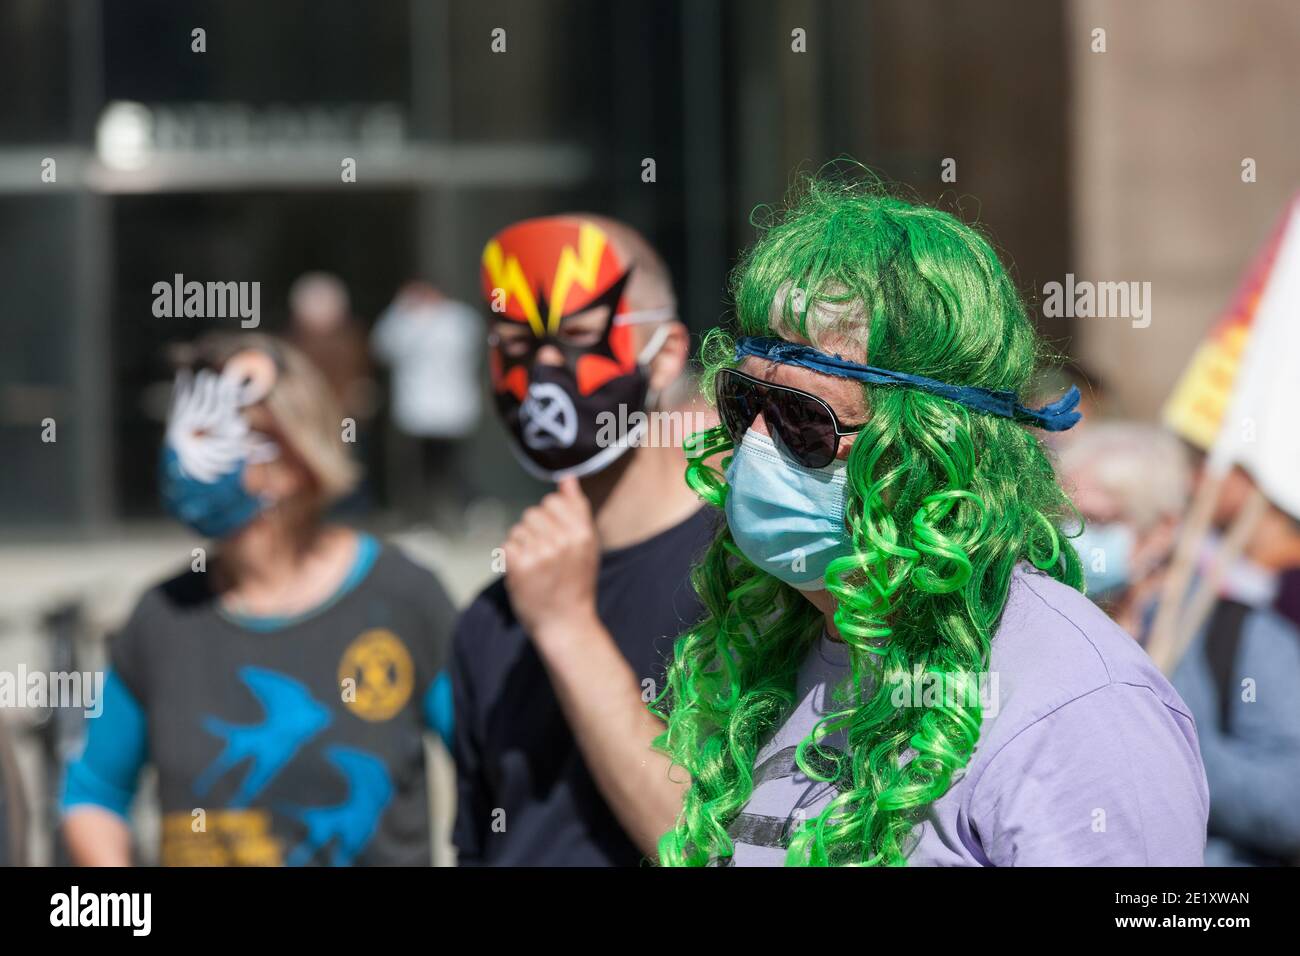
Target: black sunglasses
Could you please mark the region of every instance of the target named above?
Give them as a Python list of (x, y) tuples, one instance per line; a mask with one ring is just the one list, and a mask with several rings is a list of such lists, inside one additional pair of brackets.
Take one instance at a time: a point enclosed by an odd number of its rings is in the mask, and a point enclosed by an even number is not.
[(718, 372), (715, 384), (719, 415), (734, 445), (738, 446), (760, 412), (773, 439), (794, 461), (808, 468), (822, 468), (834, 460), (842, 437), (859, 433), (863, 424), (845, 427), (827, 402), (813, 394), (762, 380), (728, 367)]

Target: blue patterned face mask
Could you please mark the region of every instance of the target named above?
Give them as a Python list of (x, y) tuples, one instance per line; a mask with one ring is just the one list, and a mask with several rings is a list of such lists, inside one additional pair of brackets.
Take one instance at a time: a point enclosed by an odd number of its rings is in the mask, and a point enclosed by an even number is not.
[(726, 515), (732, 538), (745, 556), (762, 570), (799, 589), (809, 591), (825, 589), (824, 574), (831, 560), (854, 553), (844, 522), (844, 507), (848, 463), (839, 459), (820, 469), (808, 469), (783, 456), (770, 438), (751, 429), (746, 432), (727, 469)]
[(211, 538), (226, 537), (250, 523), (263, 509), (263, 503), (243, 488), (244, 462), (239, 462), (235, 470), (221, 476), (212, 482), (202, 482), (186, 474), (176, 449), (165, 445), (161, 465), (163, 505), (171, 515), (201, 536)]

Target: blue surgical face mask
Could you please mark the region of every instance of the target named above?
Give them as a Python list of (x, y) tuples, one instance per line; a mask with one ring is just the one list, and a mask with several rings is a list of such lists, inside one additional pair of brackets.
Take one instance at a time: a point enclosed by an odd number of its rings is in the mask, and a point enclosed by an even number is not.
[(1095, 599), (1112, 595), (1129, 584), (1132, 574), (1131, 562), (1135, 539), (1134, 531), (1126, 524), (1116, 523), (1086, 523), (1082, 534), (1071, 540), (1081, 560), (1088, 596)]
[(808, 469), (782, 455), (769, 437), (750, 429), (734, 454), (726, 474), (727, 483), (726, 514), (732, 538), (745, 556), (762, 570), (801, 590), (823, 590), (826, 568), (833, 559), (854, 553), (844, 521), (847, 463), (838, 459), (822, 469)]

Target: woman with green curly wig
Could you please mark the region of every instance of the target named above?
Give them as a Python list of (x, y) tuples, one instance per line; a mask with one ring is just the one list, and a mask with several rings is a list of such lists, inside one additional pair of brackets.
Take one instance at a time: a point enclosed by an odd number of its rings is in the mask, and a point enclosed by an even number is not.
[[(1077, 392), (1037, 410), (1020, 403), (1040, 357), (1037, 339), (1008, 273), (985, 238), (944, 212), (886, 195), (880, 188), (813, 179), (784, 213), (774, 217), (733, 274), (736, 328), (711, 332), (705, 342), (706, 389), (716, 396), (722, 425), (692, 438), (687, 481), (727, 518), (692, 578), (707, 614), (677, 641), (666, 684), (648, 721), (600, 690), (579, 735), (614, 812), (651, 857), (666, 865), (1201, 865), (1209, 799), (1192, 718), (1177, 694), (1135, 643), (1081, 593), (1081, 564), (1062, 529), (1078, 521), (1036, 433), (1072, 426)], [(621, 686), (588, 670), (581, 685)], [(570, 631), (570, 657), (582, 657), (583, 637)]]

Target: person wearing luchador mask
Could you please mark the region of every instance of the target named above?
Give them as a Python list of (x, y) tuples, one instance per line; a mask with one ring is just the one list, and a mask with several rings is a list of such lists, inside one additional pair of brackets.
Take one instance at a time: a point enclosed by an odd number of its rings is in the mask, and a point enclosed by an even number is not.
[(279, 339), (248, 333), (203, 339), (182, 358), (161, 457), (160, 489), (166, 511), (204, 540), (184, 547), (188, 569), (146, 592), (112, 642), (99, 715), (88, 716), (84, 748), (68, 763), (63, 791), (64, 831), (74, 863), (123, 866), (131, 861), (129, 811), (144, 764), (157, 769), (163, 865), (425, 865), (432, 861), (423, 738), (429, 728), (450, 736), (450, 691), (442, 667), (454, 610), (435, 577), (371, 536), (323, 520), (324, 509), (350, 491), (357, 475), (341, 436), (342, 416), (323, 377), (301, 352)]
[[(683, 436), (713, 424), (706, 411), (693, 408), (693, 379), (685, 372), (690, 336), (678, 319), (670, 275), (657, 253), (630, 227), (597, 216), (572, 214), (529, 220), (506, 227), (489, 241), (482, 255), (481, 286), (490, 314), (490, 368), (496, 407), (521, 468), (558, 487), (523, 514), (503, 544), (504, 576), (480, 594), (462, 616), (454, 636), (452, 666), (458, 794), (454, 839), (462, 865), (636, 865), (643, 857), (601, 797), (602, 788), (621, 784), (607, 773), (603, 755), (578, 745), (602, 708), (629, 701), (642, 708), (660, 692), (673, 638), (701, 613), (688, 581), (690, 566), (712, 536), (715, 525), (683, 482)], [(568, 658), (551, 633), (571, 612), (589, 623), (600, 639), (578, 660)], [(561, 567), (555, 557), (568, 540), (584, 543), (582, 561)], [(598, 686), (584, 680), (588, 666), (605, 675)]]

